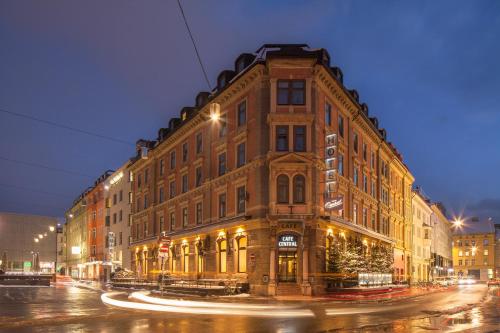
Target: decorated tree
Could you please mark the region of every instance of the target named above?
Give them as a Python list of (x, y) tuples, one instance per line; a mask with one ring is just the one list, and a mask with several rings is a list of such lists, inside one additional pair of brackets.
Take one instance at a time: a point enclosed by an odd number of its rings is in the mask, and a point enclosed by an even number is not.
[(331, 241), (328, 250), (328, 271), (332, 273), (341, 273), (342, 271), (342, 261), (343, 253), (341, 244), (337, 241)]
[(371, 272), (378, 273), (391, 273), (393, 269), (393, 265), (394, 259), (391, 249), (385, 246), (380, 245), (376, 245), (371, 248), (370, 258), (370, 262), (369, 266)]
[(368, 271), (368, 264), (363, 244), (360, 239), (353, 239), (348, 242), (346, 248), (341, 257), (341, 261), (342, 271), (349, 274), (360, 273)]

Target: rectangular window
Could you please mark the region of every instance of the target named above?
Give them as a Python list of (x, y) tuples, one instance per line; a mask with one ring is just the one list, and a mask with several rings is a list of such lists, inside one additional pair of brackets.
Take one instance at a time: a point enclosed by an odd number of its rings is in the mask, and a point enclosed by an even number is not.
[(242, 101), (238, 106), (238, 110), (237, 125), (240, 126), (245, 125), (246, 123), (246, 110), (247, 106), (246, 105), (246, 101)]
[(175, 169), (176, 165), (176, 152), (174, 151), (173, 150), (170, 154), (170, 169)]
[(203, 151), (203, 141), (202, 134), (201, 132), (196, 135), (196, 153), (199, 154)]
[(363, 208), (363, 225), (366, 229), (368, 226), (368, 215), (367, 208)]
[(119, 232), (119, 245), (122, 245), (123, 237), (122, 232)]
[(289, 142), (288, 135), (289, 127), (287, 126), (276, 126), (276, 150), (279, 151), (288, 151), (289, 149)]
[(488, 249), (485, 249), (483, 254), (485, 255), (483, 256), (488, 256), (489, 254), (489, 253)]
[(246, 191), (245, 186), (242, 186), (237, 188), (237, 214), (244, 214), (246, 209)]
[(221, 176), (225, 174), (226, 172), (226, 152), (219, 154), (218, 159), (218, 175)]
[(117, 203), (117, 194), (114, 194), (113, 197), (113, 205), (116, 205)]
[(484, 239), (483, 241), (483, 245), (487, 246), (488, 244), (489, 246), (489, 240), (488, 239)]
[(187, 162), (188, 158), (188, 144), (186, 141), (184, 144), (183, 142), (182, 149), (182, 159), (184, 163)]
[(363, 151), (362, 152), (363, 156), (363, 160), (366, 161), (367, 161), (367, 146), (364, 142), (362, 146)]
[(343, 162), (343, 155), (339, 154), (338, 157), (338, 171), (339, 175), (344, 175)]
[(197, 187), (201, 186), (202, 182), (202, 169), (201, 167), (197, 167), (195, 170), (195, 186)]
[(219, 270), (221, 273), (225, 273), (227, 270), (227, 240), (221, 240), (219, 244)]
[(119, 212), (119, 221), (121, 222), (123, 219), (123, 212), (121, 209)]
[(327, 126), (331, 126), (332, 114), (332, 106), (328, 103), (326, 103), (325, 106), (325, 125)]
[(188, 208), (186, 207), (182, 209), (182, 224), (183, 228), (186, 228), (188, 225)]
[(374, 197), (375, 197), (376, 193), (376, 187), (375, 187), (376, 185), (374, 180), (372, 180), (371, 183), (371, 196)]
[(371, 164), (371, 169), (374, 169), (375, 167), (375, 153), (373, 152), (371, 152), (371, 161), (370, 166)]
[(344, 137), (344, 119), (340, 114), (338, 117), (338, 132), (340, 137)]
[(159, 189), (159, 203), (162, 203), (164, 200), (164, 189), (162, 185)]
[(161, 216), (159, 218), (159, 229), (160, 233), (164, 231), (165, 231), (164, 226), (164, 218), (165, 217)]
[(203, 220), (202, 211), (202, 202), (198, 202), (196, 205), (196, 224), (198, 225), (202, 224), (202, 218)]
[(145, 175), (144, 178), (144, 183), (147, 184), (148, 184), (149, 176), (149, 169), (146, 169), (144, 175)]
[(224, 193), (222, 194), (220, 194), (218, 198), (219, 200), (219, 217), (222, 218), (226, 216), (226, 194)]
[(144, 208), (145, 210), (148, 206), (148, 195), (144, 195)]
[(142, 176), (140, 173), (137, 178), (137, 182), (138, 188), (141, 188), (142, 182)]
[(141, 209), (140, 204), (141, 202), (139, 198), (137, 198), (136, 209), (136, 211), (140, 211)]
[(354, 185), (358, 186), (358, 168), (356, 167), (354, 168), (353, 179)]
[(175, 229), (175, 212), (171, 212), (170, 215), (170, 231), (176, 230)]
[(245, 165), (246, 161), (246, 146), (245, 142), (238, 144), (237, 149), (237, 167), (241, 167), (241, 166)]
[(169, 184), (169, 196), (170, 198), (174, 198), (175, 196), (175, 181), (171, 181)]
[(353, 148), (355, 153), (358, 153), (358, 135), (355, 133), (353, 133)]
[(278, 105), (305, 105), (305, 80), (278, 80)]
[(131, 204), (132, 204), (133, 200), (133, 193), (131, 192), (130, 191), (128, 196), (129, 198), (128, 203)]
[(188, 190), (188, 176), (189, 175), (185, 174), (183, 175), (182, 176), (182, 193), (186, 193)]
[(119, 193), (119, 201), (122, 202), (123, 200), (123, 190), (120, 190)]
[(247, 237), (242, 237), (237, 240), (238, 244), (238, 272), (241, 273), (245, 273), (246, 271), (246, 267), (247, 249), (246, 251), (247, 245)]
[(223, 114), (225, 115), (221, 115), (219, 119), (219, 137), (224, 137), (227, 133), (227, 114)]
[(358, 224), (357, 206), (357, 204), (353, 204), (353, 220), (354, 224)]
[(362, 174), (363, 180), (363, 189), (365, 193), (368, 193), (368, 180), (366, 175), (363, 171), (363, 176)]
[(145, 231), (143, 231), (144, 237), (148, 236), (148, 226), (147, 222), (144, 222), (143, 226), (143, 230)]
[(162, 158), (159, 162), (159, 172), (160, 176), (163, 176), (164, 174), (164, 161)]
[(305, 152), (306, 150), (306, 126), (293, 126), (294, 136), (294, 151), (297, 152)]

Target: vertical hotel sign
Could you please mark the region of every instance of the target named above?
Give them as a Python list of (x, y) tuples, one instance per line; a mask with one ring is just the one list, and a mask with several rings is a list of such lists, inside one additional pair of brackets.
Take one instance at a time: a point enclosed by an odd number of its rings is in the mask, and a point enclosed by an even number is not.
[(336, 159), (337, 151), (337, 134), (327, 134), (325, 138), (325, 158), (326, 172), (325, 179), (326, 177), (325, 196), (325, 202), (324, 209), (330, 211), (337, 211), (343, 209), (343, 200), (342, 196), (334, 194), (338, 192)]

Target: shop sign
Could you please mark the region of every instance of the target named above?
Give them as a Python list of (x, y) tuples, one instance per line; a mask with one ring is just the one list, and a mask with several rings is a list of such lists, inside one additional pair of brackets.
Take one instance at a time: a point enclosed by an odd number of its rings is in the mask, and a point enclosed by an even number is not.
[(328, 134), (325, 138), (325, 161), (326, 169), (325, 180), (326, 178), (325, 187), (325, 204), (324, 206), (325, 210), (338, 210), (342, 209), (343, 205), (343, 198), (340, 196), (334, 194), (337, 192), (337, 166), (335, 165), (337, 150), (337, 134)]
[(278, 247), (297, 247), (297, 243), (296, 236), (294, 235), (281, 235), (279, 238), (278, 243)]

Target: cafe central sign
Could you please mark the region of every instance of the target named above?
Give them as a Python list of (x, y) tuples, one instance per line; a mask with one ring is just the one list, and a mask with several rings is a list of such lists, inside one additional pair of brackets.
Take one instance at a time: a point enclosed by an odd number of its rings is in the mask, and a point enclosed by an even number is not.
[(325, 203), (324, 208), (329, 211), (336, 210), (341, 210), (343, 207), (343, 197), (339, 195), (335, 195), (336, 192), (338, 192), (337, 185), (337, 172), (338, 172), (336, 164), (337, 146), (337, 134), (327, 134), (325, 138), (325, 158), (326, 172), (325, 179), (326, 177), (325, 188)]
[(278, 247), (297, 247), (297, 240), (295, 235), (281, 235), (279, 238), (278, 243)]

